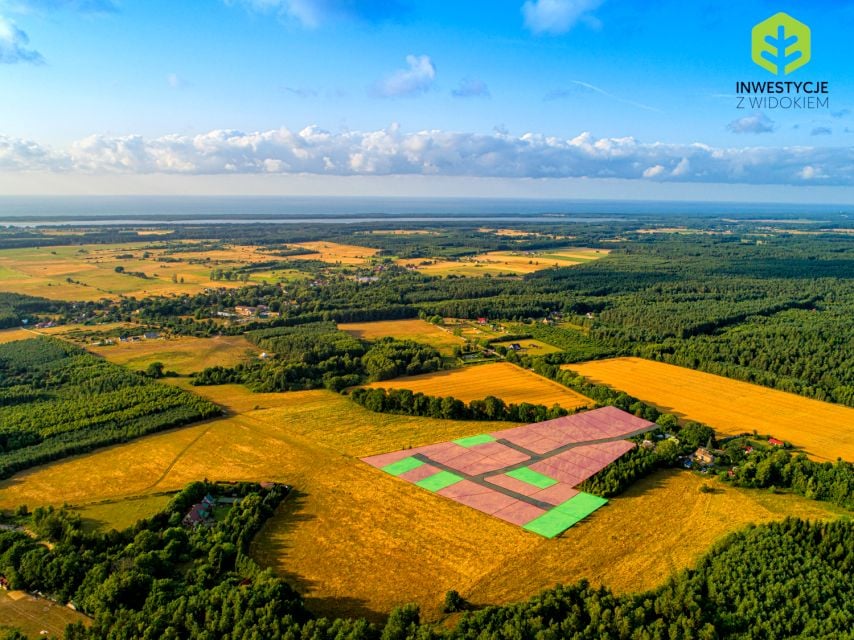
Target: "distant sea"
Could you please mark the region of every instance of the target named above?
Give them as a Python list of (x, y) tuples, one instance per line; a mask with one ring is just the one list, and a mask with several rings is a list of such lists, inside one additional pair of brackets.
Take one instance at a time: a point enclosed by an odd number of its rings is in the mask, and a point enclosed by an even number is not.
[(0, 196), (0, 224), (17, 226), (86, 224), (101, 225), (115, 224), (286, 223), (298, 224), (380, 222), (391, 220), (402, 222), (480, 221), (529, 222), (578, 222), (639, 219), (654, 217), (719, 217), (741, 219), (762, 219), (838, 223), (854, 217), (854, 205), (827, 205), (608, 200), (562, 200), (462, 198), (242, 196), (225, 197), (167, 196), (86, 196), (46, 197)]

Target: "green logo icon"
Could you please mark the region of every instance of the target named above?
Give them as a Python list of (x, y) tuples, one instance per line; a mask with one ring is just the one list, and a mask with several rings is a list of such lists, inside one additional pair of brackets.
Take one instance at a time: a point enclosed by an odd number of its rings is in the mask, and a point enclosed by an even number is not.
[(811, 33), (808, 26), (783, 12), (779, 12), (754, 26), (752, 30), (752, 61), (775, 75), (785, 76), (808, 63), (811, 57)]

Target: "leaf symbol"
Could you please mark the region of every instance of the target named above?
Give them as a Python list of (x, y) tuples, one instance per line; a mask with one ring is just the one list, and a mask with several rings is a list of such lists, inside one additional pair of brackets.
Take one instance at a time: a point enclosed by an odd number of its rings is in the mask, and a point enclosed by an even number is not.
[(767, 35), (765, 37), (765, 42), (775, 50), (776, 54), (766, 51), (762, 51), (761, 56), (777, 67), (777, 75), (783, 74), (785, 69), (789, 63), (799, 59), (802, 55), (801, 51), (797, 50), (788, 55), (786, 53), (789, 48), (797, 43), (799, 37), (793, 36), (786, 37), (785, 32), (785, 28), (782, 24), (777, 27), (777, 38)]

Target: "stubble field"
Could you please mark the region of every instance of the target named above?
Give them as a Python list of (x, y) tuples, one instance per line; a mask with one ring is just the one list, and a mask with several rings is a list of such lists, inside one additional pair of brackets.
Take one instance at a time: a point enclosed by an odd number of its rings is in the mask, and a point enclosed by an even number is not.
[(427, 395), (442, 397), (451, 396), (464, 401), (479, 400), (491, 395), (501, 399), (508, 404), (518, 404), (525, 402), (532, 404), (541, 404), (551, 408), (555, 403), (568, 410), (593, 404), (592, 400), (546, 378), (507, 362), (499, 362), (414, 376), (409, 376), (372, 383), (367, 387), (391, 389), (407, 389)]
[(424, 320), (418, 319), (408, 319), (404, 320), (396, 320), (356, 323), (349, 323), (339, 324), (338, 328), (358, 338), (370, 340), (386, 337), (391, 337), (402, 340), (412, 340), (432, 346), (444, 355), (450, 355), (455, 347), (464, 344), (465, 340)]
[(665, 411), (673, 412), (682, 417), (708, 424), (721, 434), (734, 435), (755, 430), (761, 435), (767, 434), (792, 443), (816, 459), (834, 461), (839, 457), (854, 461), (854, 409), (682, 367), (638, 358), (629, 357), (594, 361), (563, 366), (595, 382), (626, 392)]

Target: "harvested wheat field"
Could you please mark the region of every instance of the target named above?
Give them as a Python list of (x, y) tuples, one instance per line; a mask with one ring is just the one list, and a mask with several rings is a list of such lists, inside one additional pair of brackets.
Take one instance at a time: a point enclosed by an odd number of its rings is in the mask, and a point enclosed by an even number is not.
[(0, 632), (11, 629), (18, 629), (28, 638), (63, 638), (66, 625), (82, 622), (88, 625), (90, 621), (88, 617), (69, 608), (45, 599), (30, 595), (23, 591), (10, 591), (0, 590)]
[(0, 331), (0, 344), (22, 340), (31, 339), (35, 337), (34, 332), (26, 329), (8, 329)]
[(397, 262), (403, 265), (412, 265), (420, 271), (434, 275), (478, 276), (504, 274), (526, 274), (549, 268), (573, 266), (602, 258), (610, 252), (606, 249), (598, 249), (571, 247), (528, 252), (506, 251), (493, 251), (454, 261), (450, 260), (440, 260), (402, 259)]
[(404, 320), (397, 320), (339, 324), (338, 328), (358, 338), (370, 340), (386, 337), (391, 337), (401, 340), (412, 340), (432, 346), (445, 355), (450, 355), (455, 347), (464, 344), (465, 340), (435, 325), (420, 319), (408, 319)]
[(237, 385), (198, 389), (239, 415), (148, 437), (18, 474), (0, 485), (0, 505), (89, 504), (89, 514), (108, 508), (95, 502), (175, 490), (195, 479), (272, 480), (292, 484), (297, 490), (262, 531), (253, 547), (256, 559), (280, 573), (305, 595), (309, 608), (322, 615), (383, 617), (392, 607), (407, 602), (418, 602), (426, 619), (438, 619), (446, 590), (455, 589), (474, 604), (517, 602), (559, 582), (570, 583), (585, 577), (624, 592), (657, 586), (670, 573), (692, 564), (715, 541), (750, 522), (763, 522), (793, 515), (817, 519), (834, 517), (838, 512), (828, 505), (793, 496), (718, 487), (713, 494), (698, 491), (704, 479), (687, 472), (667, 471), (647, 478), (559, 538), (549, 540), (396, 479), (360, 461), (356, 457), (472, 435), (509, 426), (505, 423), (459, 422), (373, 414), (326, 390), (277, 394), (253, 394)]
[[(0, 250), (0, 291), (12, 292), (58, 300), (95, 300), (125, 296), (144, 297), (154, 295), (194, 294), (211, 285), (210, 276), (211, 265), (188, 263), (193, 254), (180, 254), (180, 259), (170, 255), (168, 263), (160, 260), (166, 256), (166, 245), (156, 249), (143, 242), (115, 244), (63, 246)], [(216, 286), (234, 287), (242, 285), (239, 281), (217, 282)], [(269, 256), (263, 255), (258, 257), (269, 261)]]
[(838, 457), (854, 461), (854, 409), (678, 366), (637, 358), (617, 358), (564, 366), (593, 381), (626, 392), (665, 411), (707, 424), (723, 434), (734, 435), (755, 430), (792, 443), (816, 459), (833, 461)]
[(525, 402), (550, 407), (557, 404), (566, 409), (593, 405), (593, 401), (557, 383), (507, 362), (501, 362), (441, 371), (422, 375), (402, 377), (373, 383), (367, 386), (371, 388), (404, 389), (440, 397), (451, 396), (463, 401), (480, 400), (491, 395), (501, 399), (508, 404), (518, 404)]
[(143, 370), (154, 361), (163, 363), (165, 370), (187, 375), (216, 365), (231, 366), (247, 361), (260, 354), (260, 350), (243, 336), (220, 336), (209, 338), (200, 338), (184, 336), (141, 340), (130, 342), (115, 342), (109, 345), (87, 346), (87, 349), (114, 363), (138, 370)]
[(335, 264), (363, 264), (378, 252), (378, 249), (352, 245), (339, 244), (333, 242), (318, 241), (298, 243), (292, 245), (313, 251), (313, 253), (297, 256), (298, 259), (312, 259)]

